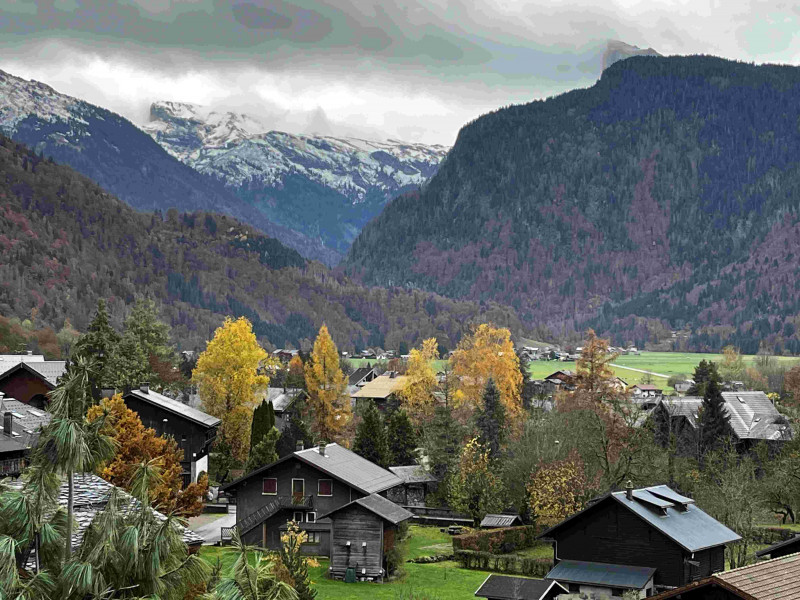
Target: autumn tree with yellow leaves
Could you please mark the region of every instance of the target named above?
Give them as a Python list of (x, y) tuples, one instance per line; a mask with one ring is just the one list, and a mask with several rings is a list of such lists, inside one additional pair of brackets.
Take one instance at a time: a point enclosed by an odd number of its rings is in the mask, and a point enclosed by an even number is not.
[(400, 393), (403, 407), (416, 427), (432, 419), (435, 403), (434, 393), (438, 387), (438, 382), (433, 362), (438, 356), (438, 347), (436, 338), (430, 338), (423, 341), (421, 347), (412, 349), (409, 356), (406, 374), (406, 381)]
[(233, 458), (240, 462), (246, 461), (249, 451), (252, 416), (257, 400), (266, 391), (269, 384), (269, 377), (260, 373), (260, 368), (272, 360), (268, 353), (259, 346), (248, 319), (241, 317), (236, 320), (227, 317), (222, 326), (217, 329), (214, 336), (198, 359), (191, 378), (197, 386), (204, 411), (222, 420), (218, 435), (218, 442), (229, 447)]
[(583, 508), (583, 501), (582, 496), (587, 487), (583, 461), (578, 453), (574, 449), (567, 458), (547, 464), (540, 464), (539, 468), (531, 475), (527, 488), (531, 512), (539, 524), (554, 525)]
[(340, 368), (338, 351), (329, 333), (327, 326), (323, 324), (315, 341), (311, 355), (305, 366), (305, 378), (311, 421), (311, 427), (316, 439), (329, 442), (340, 441), (351, 416), (350, 400), (347, 391), (347, 382)]
[(524, 415), (521, 399), (522, 376), (519, 367), (519, 361), (512, 342), (510, 331), (506, 328), (497, 328), (487, 324), (481, 324), (471, 334), (464, 337), (453, 354), (452, 365), (458, 388), (454, 398), (455, 407), (463, 418), (471, 416), (475, 410), (482, 406), (484, 392), (489, 379), (493, 379), (500, 393), (500, 400), (504, 407), (507, 421), (512, 427), (512, 431), (518, 429)]

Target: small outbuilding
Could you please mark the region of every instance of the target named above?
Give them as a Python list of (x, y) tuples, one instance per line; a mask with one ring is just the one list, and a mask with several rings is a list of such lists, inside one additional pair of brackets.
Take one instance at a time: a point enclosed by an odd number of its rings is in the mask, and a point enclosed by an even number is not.
[(371, 494), (340, 507), (320, 518), (330, 518), (331, 539), (329, 572), (332, 577), (348, 580), (382, 581), (394, 568), (387, 556), (394, 548), (397, 542), (398, 526), (413, 517), (413, 513), (377, 494)]
[(389, 470), (402, 480), (402, 484), (390, 489), (387, 494), (388, 498), (394, 502), (403, 506), (426, 506), (426, 499), (429, 494), (436, 491), (439, 481), (421, 465), (389, 467)]
[(566, 594), (569, 590), (556, 581), (544, 579), (533, 579), (514, 576), (490, 574), (475, 593), (476, 597), (492, 600), (554, 600), (559, 594)]
[(640, 598), (653, 596), (655, 568), (648, 567), (601, 563), (586, 561), (562, 560), (547, 574), (547, 579), (557, 581), (563, 586), (568, 588), (570, 592), (589, 596), (594, 595), (600, 597), (604, 596), (619, 597), (628, 592), (636, 592)]
[(480, 524), (480, 528), (502, 528), (506, 527), (519, 526), (523, 525), (521, 517), (517, 514), (486, 514)]
[(800, 552), (800, 535), (797, 534), (792, 537), (774, 544), (756, 552), (756, 556), (759, 558), (769, 557), (771, 560), (777, 558)]

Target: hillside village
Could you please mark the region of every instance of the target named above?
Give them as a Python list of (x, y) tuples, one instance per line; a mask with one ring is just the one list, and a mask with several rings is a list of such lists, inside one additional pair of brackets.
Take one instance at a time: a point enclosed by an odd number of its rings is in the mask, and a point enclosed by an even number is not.
[[(121, 333), (111, 327), (102, 300), (86, 333), (72, 340), (69, 362), (30, 352), (0, 355), (0, 401), (3, 417), (0, 452), (2, 534), (17, 548), (3, 559), (16, 565), (22, 579), (60, 572), (51, 589), (76, 597), (67, 565), (93, 562), (93, 547), (110, 539), (97, 528), (150, 530), (166, 522), (182, 569), (208, 567), (213, 557), (264, 555), (281, 568), (258, 575), (279, 594), (285, 580), (304, 598), (350, 598), (350, 585), (389, 589), (449, 570), (458, 583), (441, 597), (518, 598), (709, 598), (774, 598), (765, 589), (800, 594), (793, 572), (800, 540), (794, 533), (799, 494), (796, 406), (800, 365), (784, 368), (777, 388), (748, 389), (746, 382), (777, 380), (767, 357), (750, 364), (731, 347), (717, 361), (699, 360), (690, 376), (672, 378), (669, 385), (627, 382), (610, 368), (623, 354), (640, 355), (635, 348), (618, 349), (589, 331), (584, 343), (568, 353), (555, 346), (514, 345), (509, 331), (483, 323), (443, 357), (432, 337), (416, 349), (364, 350), (357, 358), (339, 350), (323, 325), (310, 353), (290, 348), (267, 351), (259, 346), (247, 319), (225, 320), (203, 352), (177, 351), (154, 303), (141, 298)], [(89, 447), (107, 439), (106, 448), (70, 463), (60, 445), (59, 432), (69, 422)], [(17, 507), (38, 497), (40, 471), (55, 474), (61, 490), (23, 515)], [(222, 585), (202, 576), (179, 584), (181, 598)], [(532, 376), (535, 361), (552, 371), (537, 379)], [(150, 506), (150, 512), (116, 510), (121, 506)], [(73, 525), (65, 533), (55, 522), (66, 517)], [(93, 567), (102, 574), (114, 560), (109, 558)], [(55, 559), (52, 544), (65, 546)], [(435, 585), (425, 597), (438, 598)], [(151, 547), (139, 546), (143, 560)]]

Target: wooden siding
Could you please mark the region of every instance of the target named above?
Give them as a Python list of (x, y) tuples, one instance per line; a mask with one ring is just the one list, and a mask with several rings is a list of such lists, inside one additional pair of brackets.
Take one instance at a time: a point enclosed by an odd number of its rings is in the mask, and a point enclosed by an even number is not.
[(12, 374), (8, 375), (0, 380), (0, 391), (4, 393), (6, 397), (15, 399), (34, 408), (45, 409), (47, 402), (47, 395), (51, 388), (43, 381), (43, 377), (34, 375), (28, 371), (23, 367), (16, 370)]
[[(348, 567), (356, 568), (356, 577), (383, 577), (383, 520), (357, 504), (338, 512), (331, 517), (332, 522), (331, 545), (331, 573), (335, 576), (340, 577), (344, 575)], [(366, 541), (366, 549), (362, 546)], [(367, 571), (362, 574), (362, 568)], [(349, 540), (350, 548), (346, 545)]]

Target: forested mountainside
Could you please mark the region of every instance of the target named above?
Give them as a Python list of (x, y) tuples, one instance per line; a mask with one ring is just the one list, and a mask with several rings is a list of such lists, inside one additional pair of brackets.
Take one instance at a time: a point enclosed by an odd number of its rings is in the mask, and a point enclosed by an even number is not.
[(339, 259), (339, 254), (326, 248), (320, 241), (271, 222), (265, 214), (237, 196), (216, 179), (200, 173), (169, 154), (146, 134), (129, 121), (110, 111), (60, 93), (41, 83), (22, 79), (0, 71), (0, 132), (84, 174), (137, 210), (146, 211), (176, 209), (180, 211), (202, 210), (231, 215), (279, 239), (307, 256), (331, 262)]
[(463, 299), (501, 302), (515, 307), (526, 324), (545, 323), (558, 333), (592, 326), (621, 343), (629, 340), (640, 345), (669, 337), (670, 329), (692, 328), (689, 346), (701, 350), (732, 342), (748, 352), (756, 351), (762, 338), (777, 350), (800, 351), (798, 332), (800, 305), (800, 67), (743, 64), (711, 57), (640, 57), (614, 63), (594, 86), (549, 99), (498, 110), (464, 126), (440, 171), (422, 191), (397, 198), (357, 237), (345, 263), (346, 271), (371, 284), (409, 285)]
[(85, 330), (99, 297), (107, 298), (114, 321), (119, 325), (137, 295), (148, 295), (160, 303), (164, 320), (172, 326), (175, 339), (182, 348), (202, 347), (227, 315), (249, 317), (261, 342), (279, 346), (299, 346), (313, 339), (322, 323), (326, 322), (337, 344), (350, 350), (373, 346), (396, 348), (404, 341), (409, 346), (435, 335), (445, 348), (452, 348), (474, 321), (490, 321), (520, 332), (520, 324), (511, 309), (494, 305), (455, 301), (419, 291), (363, 288), (316, 262), (307, 262), (297, 252), (231, 218), (204, 212), (181, 214), (172, 208), (165, 216), (139, 213), (73, 170), (53, 162), (7, 138), (0, 138), (0, 315), (32, 319), (35, 326), (47, 325), (59, 330), (67, 317), (78, 330)]
[(330, 263), (336, 262), (334, 255), (342, 256), (365, 224), (375, 216), (392, 197), (423, 184), (433, 175), (448, 149), (444, 146), (406, 143), (398, 141), (375, 141), (327, 136), (296, 135), (271, 130), (256, 117), (230, 112), (219, 112), (188, 103), (156, 102), (151, 106), (150, 121), (143, 127), (165, 150), (199, 172), (215, 178), (236, 195), (271, 221), (310, 238), (321, 240), (331, 252), (319, 257)]

